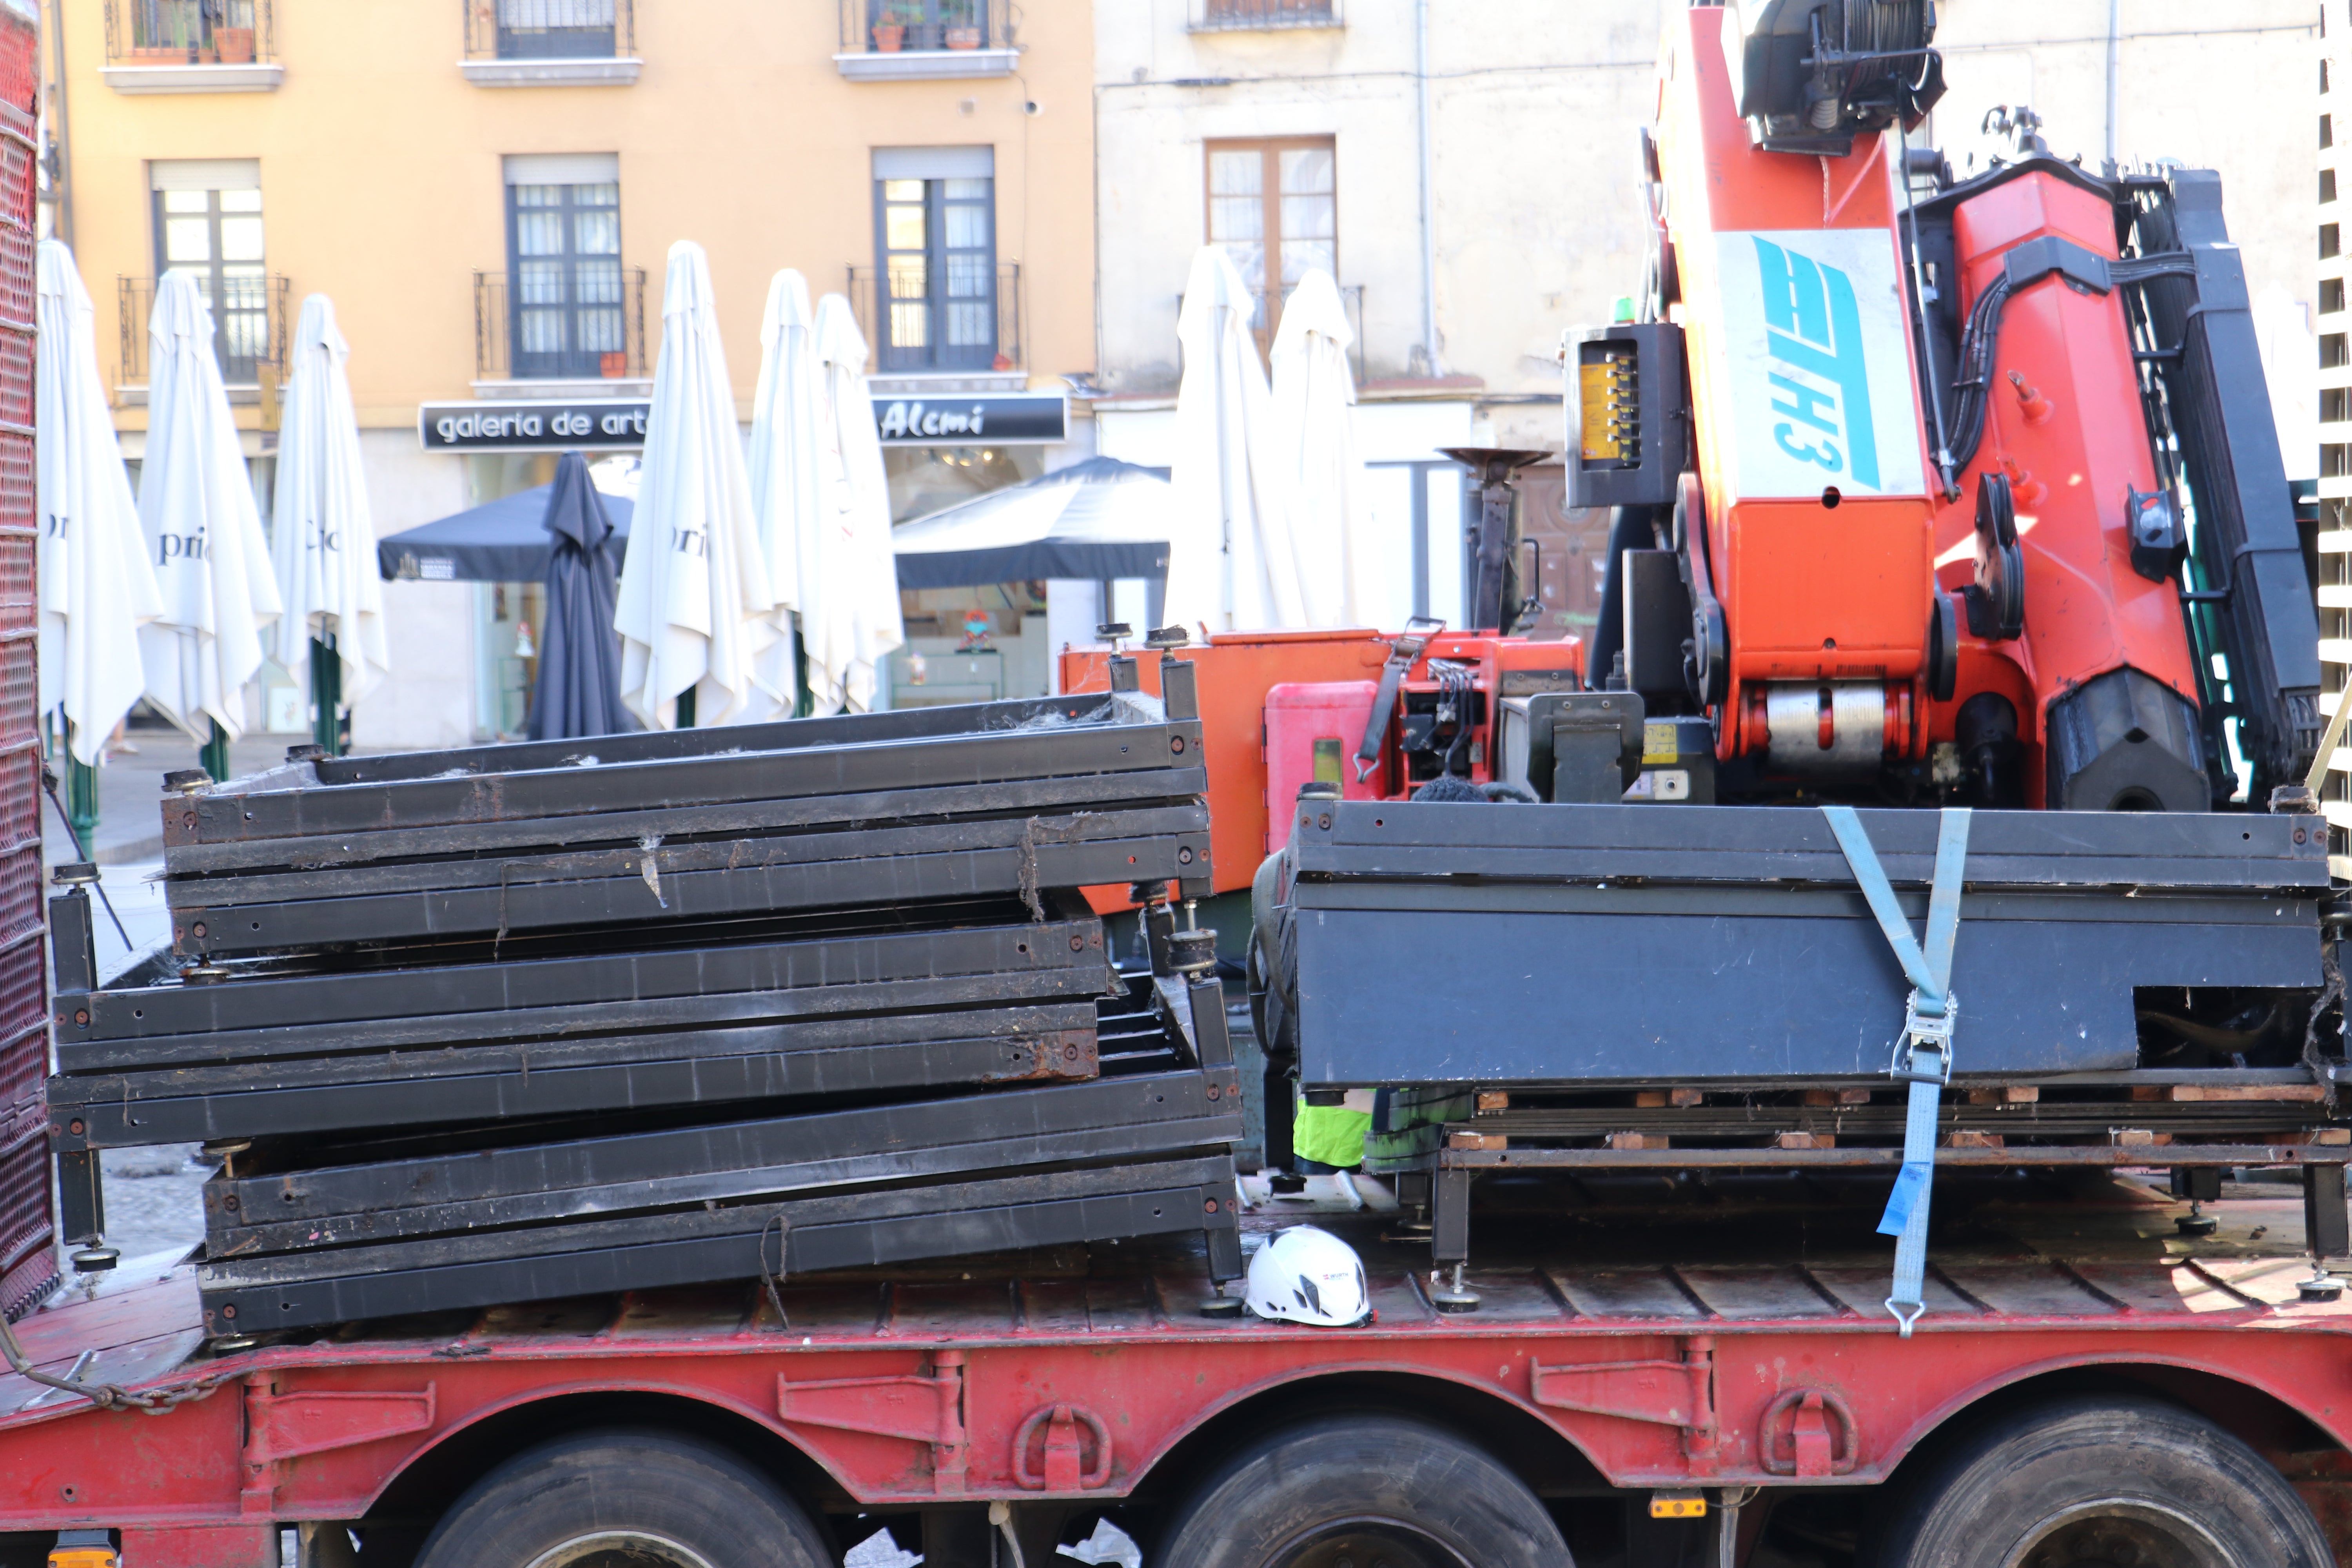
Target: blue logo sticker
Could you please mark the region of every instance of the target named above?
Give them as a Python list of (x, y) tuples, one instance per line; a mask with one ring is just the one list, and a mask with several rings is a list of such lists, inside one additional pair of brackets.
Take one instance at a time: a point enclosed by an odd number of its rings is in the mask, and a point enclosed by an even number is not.
[(1784, 453), (1835, 475), (1850, 468), (1853, 479), (1874, 490), (1881, 487), (1859, 313), (1852, 283), (1845, 272), (1758, 237), (1754, 241), (1759, 255), (1769, 351), (1778, 367), (1767, 376), (1775, 392), (1772, 411), (1789, 416), (1773, 426), (1773, 439)]

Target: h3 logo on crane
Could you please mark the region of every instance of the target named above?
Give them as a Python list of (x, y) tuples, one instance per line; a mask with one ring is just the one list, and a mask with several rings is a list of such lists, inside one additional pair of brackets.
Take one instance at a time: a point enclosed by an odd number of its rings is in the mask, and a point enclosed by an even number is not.
[(1829, 486), (1881, 495), (1919, 493), (1925, 482), (1895, 258), (1884, 232), (1865, 229), (1720, 234), (1726, 348), (1731, 359), (1738, 494), (1753, 497), (1817, 495)]
[(1858, 309), (1851, 279), (1844, 271), (1759, 237), (1756, 237), (1769, 353), (1775, 367), (1766, 376), (1775, 392), (1771, 410), (1787, 417), (1773, 424), (1772, 439), (1785, 454), (1836, 475), (1845, 468), (1850, 456), (1853, 479), (1875, 491), (1881, 484)]

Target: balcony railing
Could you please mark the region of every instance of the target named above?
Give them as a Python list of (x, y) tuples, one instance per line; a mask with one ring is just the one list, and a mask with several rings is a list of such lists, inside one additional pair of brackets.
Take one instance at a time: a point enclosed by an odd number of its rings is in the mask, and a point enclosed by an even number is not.
[(1008, 48), (1013, 46), (1010, 0), (840, 0), (840, 52), (889, 54)]
[(1341, 0), (1190, 0), (1189, 27), (1193, 31), (1254, 30), (1334, 27), (1343, 26)]
[[(855, 267), (848, 269), (850, 295), (861, 330), (873, 352), (873, 374), (1011, 372), (1025, 369), (1021, 326), (1021, 269), (1018, 263), (1001, 263), (982, 277), (992, 292), (881, 300), (887, 314), (877, 315), (877, 269)], [(952, 289), (957, 280), (952, 263), (947, 276)]]
[[(226, 276), (211, 300), (215, 327), (215, 350), (223, 382), (234, 387), (257, 384), (263, 364), (279, 364), (288, 342), (289, 283), (282, 275)], [(123, 277), (118, 279), (121, 385), (141, 385), (149, 381), (150, 323), (154, 301), (155, 279)]]
[(200, 65), (247, 65), (275, 61), (271, 0), (106, 0), (104, 14), (108, 64), (121, 66)]
[(635, 380), (646, 376), (644, 302), (646, 275), (643, 268), (623, 268), (601, 277), (583, 268), (572, 275), (572, 300), (527, 300), (520, 318), (510, 309), (509, 271), (480, 270), (473, 274), (477, 346), (477, 380)]
[(545, 60), (623, 58), (635, 55), (633, 0), (462, 0), (466, 21), (466, 58), (470, 60)]

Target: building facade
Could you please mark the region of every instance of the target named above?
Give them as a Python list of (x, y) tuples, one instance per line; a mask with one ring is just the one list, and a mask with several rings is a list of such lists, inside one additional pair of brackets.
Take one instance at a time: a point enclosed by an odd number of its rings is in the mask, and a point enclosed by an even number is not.
[[(1094, 369), (1090, 6), (1070, 0), (832, 0), (786, 5), (747, 0), (93, 0), (47, 7), (52, 228), (73, 244), (88, 287), (121, 342), (109, 373), (127, 459), (138, 462), (144, 423), (145, 314), (161, 271), (191, 268), (213, 299), (222, 365), (267, 508), (277, 361), (305, 294), (331, 296), (346, 339), (378, 534), (391, 534), (544, 480), (557, 444), (624, 451), (635, 443), (625, 412), (646, 395), (660, 339), (662, 266), (673, 240), (697, 239), (709, 252), (730, 369), (747, 421), (759, 367), (758, 330), (770, 276), (787, 266), (805, 273), (813, 294), (848, 292), (870, 344), (877, 400), (1055, 392)], [(515, 732), (530, 679), (536, 585), (409, 581), (386, 584), (395, 677), (353, 715), (359, 745), (438, 746)], [(919, 429), (889, 447), (894, 504), (902, 516), (1044, 469), (1055, 444), (925, 445)], [(577, 437), (479, 438), (428, 451), (420, 409), (498, 411), (572, 403), (624, 411)], [(283, 682), (253, 694), (256, 721), (273, 730), (307, 728)]]

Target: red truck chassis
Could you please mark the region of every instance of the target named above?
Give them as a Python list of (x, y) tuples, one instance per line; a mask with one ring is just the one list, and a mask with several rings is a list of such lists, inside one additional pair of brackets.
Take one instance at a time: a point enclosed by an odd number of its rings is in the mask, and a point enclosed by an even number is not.
[(104, 1409), (15, 1377), (0, 1379), (0, 1542), (43, 1548), (61, 1528), (111, 1528), (127, 1568), (255, 1568), (276, 1563), (285, 1525), (433, 1516), (487, 1468), (543, 1434), (614, 1421), (668, 1427), (723, 1442), (776, 1476), (812, 1516), (896, 1513), (1005, 1499), (1043, 1563), (1068, 1521), (1133, 1499), (1164, 1499), (1252, 1435), (1334, 1405), (1450, 1424), (1550, 1497), (1625, 1489), (1860, 1488), (1880, 1481), (1953, 1420), (2095, 1374), (2190, 1408), (2242, 1438), (2294, 1482), (2345, 1558), (2352, 1477), (2338, 1469), (2352, 1426), (2352, 1302), (2299, 1302), (2310, 1263), (2246, 1240), (2294, 1234), (2294, 1204), (2234, 1204), (2211, 1243), (2176, 1241), (2163, 1205), (2123, 1212), (2124, 1244), (2013, 1246), (1940, 1259), (1919, 1337), (1903, 1342), (1882, 1310), (1884, 1259), (1605, 1265), (1521, 1259), (1484, 1268), (1475, 1316), (1440, 1316), (1406, 1246), (1383, 1247), (1369, 1215), (1350, 1233), (1370, 1258), (1377, 1322), (1340, 1332), (1202, 1318), (1205, 1279), (1181, 1256), (1021, 1275), (793, 1282), (781, 1292), (788, 1326), (756, 1285), (504, 1307), (478, 1317), (204, 1359), (191, 1268), (130, 1270), (18, 1327), (32, 1359), (60, 1375), (87, 1352), (82, 1377), (140, 1389), (210, 1388), (163, 1414)]

